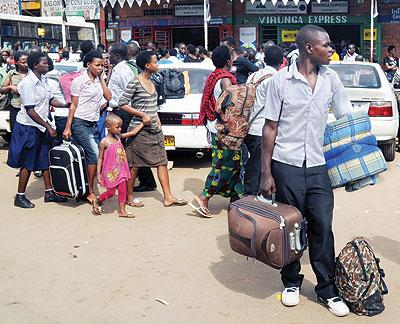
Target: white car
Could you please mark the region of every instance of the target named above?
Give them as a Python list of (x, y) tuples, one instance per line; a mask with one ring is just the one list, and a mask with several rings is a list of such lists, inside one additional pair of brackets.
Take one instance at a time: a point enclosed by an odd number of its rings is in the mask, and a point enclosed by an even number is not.
[[(374, 63), (354, 62), (333, 62), (328, 66), (336, 71), (346, 89), (347, 94), (352, 103), (354, 111), (366, 111), (370, 117), (372, 126), (372, 133), (376, 138), (386, 160), (393, 161), (395, 157), (396, 149), (396, 140), (399, 124), (399, 116), (397, 100), (392, 88), (379, 64)], [(333, 114), (330, 114), (329, 121), (335, 120)]]
[(209, 149), (210, 145), (207, 139), (207, 131), (204, 125), (197, 126), (200, 108), (201, 99), (205, 83), (208, 77), (214, 69), (213, 67), (205, 64), (197, 63), (181, 63), (177, 64), (160, 65), (160, 71), (164, 70), (168, 68), (173, 68), (183, 72), (187, 71), (188, 75), (188, 81), (190, 85), (190, 92), (186, 88), (187, 93), (184, 98), (178, 99), (166, 99), (166, 103), (160, 107), (159, 114), (165, 139), (165, 144), (166, 150), (178, 150), (202, 152)]

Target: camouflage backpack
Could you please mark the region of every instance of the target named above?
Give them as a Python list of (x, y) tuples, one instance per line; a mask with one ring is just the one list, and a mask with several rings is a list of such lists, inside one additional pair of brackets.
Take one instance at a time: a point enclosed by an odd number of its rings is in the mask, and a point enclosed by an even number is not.
[(385, 308), (383, 304), (383, 295), (388, 293), (387, 287), (383, 279), (385, 276), (384, 272), (379, 265), (380, 260), (376, 257), (371, 247), (364, 238), (359, 237), (347, 243), (336, 259), (336, 266), (335, 283), (340, 295), (347, 303), (352, 311), (359, 315), (373, 316), (382, 312)]

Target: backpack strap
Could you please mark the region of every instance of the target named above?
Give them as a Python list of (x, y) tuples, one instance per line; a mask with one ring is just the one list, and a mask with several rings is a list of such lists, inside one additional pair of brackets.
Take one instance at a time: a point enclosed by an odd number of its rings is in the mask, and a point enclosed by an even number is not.
[(251, 82), (251, 84), (252, 84), (256, 87), (257, 87), (264, 81), (269, 78), (273, 76), (273, 74), (268, 74), (264, 76), (259, 79), (255, 82), (254, 83), (255, 75), (253, 78)]

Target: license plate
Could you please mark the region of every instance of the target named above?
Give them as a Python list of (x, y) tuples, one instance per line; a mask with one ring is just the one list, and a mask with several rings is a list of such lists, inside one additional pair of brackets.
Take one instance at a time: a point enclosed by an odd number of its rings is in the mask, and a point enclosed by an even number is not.
[(175, 145), (175, 140), (174, 136), (165, 136), (164, 139), (164, 145), (167, 147), (174, 147)]

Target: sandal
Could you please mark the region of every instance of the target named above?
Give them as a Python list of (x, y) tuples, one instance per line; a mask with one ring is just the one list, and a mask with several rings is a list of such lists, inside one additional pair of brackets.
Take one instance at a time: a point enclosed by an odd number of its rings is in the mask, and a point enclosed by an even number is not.
[(133, 213), (129, 212), (127, 212), (126, 215), (123, 215), (119, 214), (119, 217), (124, 218), (135, 218), (135, 215)]
[(101, 215), (102, 213), (102, 209), (98, 204), (97, 198), (96, 198), (91, 201), (90, 202), (92, 206), (92, 213), (97, 216)]
[(189, 203), (185, 200), (181, 198), (175, 198), (175, 201), (170, 204), (166, 205), (164, 202), (164, 207), (183, 206), (184, 206), (188, 204)]
[[(202, 202), (199, 197), (197, 197), (196, 195), (195, 200), (193, 203), (189, 203), (189, 206), (196, 212), (202, 216), (206, 218), (212, 218), (212, 216), (210, 213), (208, 208), (204, 206), (203, 206)], [(198, 205), (197, 207), (195, 204), (195, 203)]]
[(138, 199), (136, 198), (131, 202), (127, 202), (126, 204), (131, 207), (139, 208), (144, 207), (144, 203)]
[(202, 206), (200, 206), (196, 207), (194, 204), (190, 203), (187, 204), (196, 212), (202, 216), (206, 218), (212, 218), (212, 217), (209, 211), (206, 207)]

